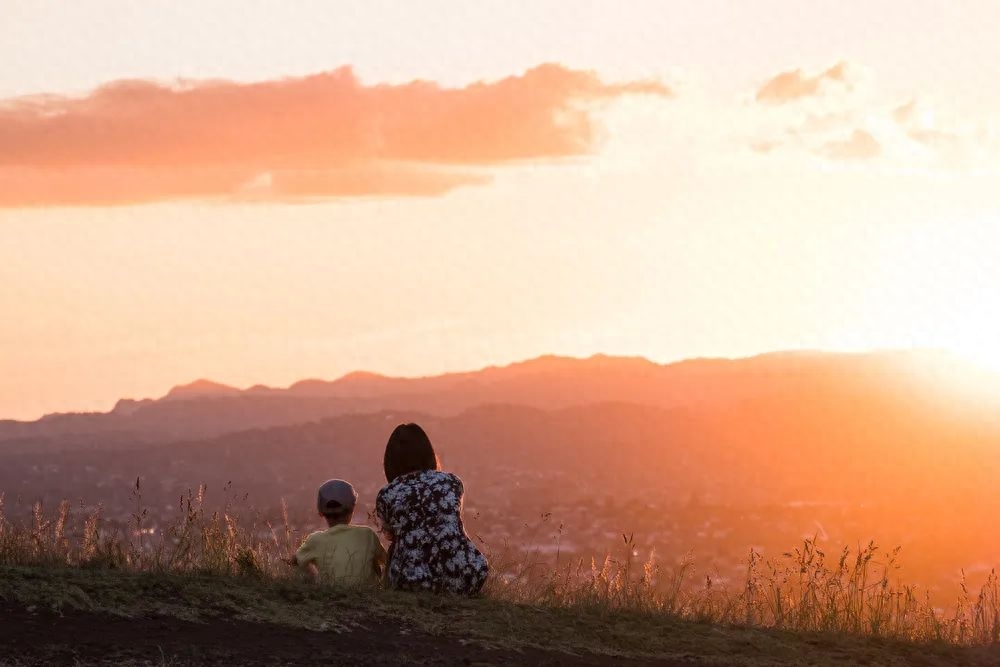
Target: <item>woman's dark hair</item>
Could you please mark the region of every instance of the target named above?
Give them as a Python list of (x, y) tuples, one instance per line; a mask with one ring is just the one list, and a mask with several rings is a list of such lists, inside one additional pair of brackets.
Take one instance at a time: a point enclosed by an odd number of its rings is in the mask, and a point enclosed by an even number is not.
[(399, 476), (413, 472), (439, 469), (439, 462), (430, 440), (422, 428), (414, 423), (405, 423), (396, 427), (390, 436), (386, 446), (383, 463), (387, 482), (391, 482)]

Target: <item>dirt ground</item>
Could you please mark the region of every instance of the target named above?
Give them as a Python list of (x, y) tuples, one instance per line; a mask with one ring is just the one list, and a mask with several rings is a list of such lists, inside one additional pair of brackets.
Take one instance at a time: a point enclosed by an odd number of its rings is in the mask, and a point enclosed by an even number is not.
[(518, 651), (474, 642), (420, 633), (392, 619), (380, 619), (345, 630), (323, 632), (223, 618), (194, 622), (168, 617), (127, 618), (104, 613), (70, 610), (59, 613), (0, 604), (0, 664), (5, 665), (297, 665), (323, 664), (378, 665), (565, 665), (598, 666), (622, 664), (639, 665), (691, 665), (680, 661), (639, 662), (594, 655), (573, 655), (536, 649)]

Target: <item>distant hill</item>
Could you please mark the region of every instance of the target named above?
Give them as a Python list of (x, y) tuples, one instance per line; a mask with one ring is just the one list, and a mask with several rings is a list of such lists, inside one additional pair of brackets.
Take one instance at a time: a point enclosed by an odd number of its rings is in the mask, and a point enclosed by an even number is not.
[(165, 401), (174, 400), (189, 400), (201, 398), (214, 398), (240, 395), (242, 393), (239, 389), (203, 379), (200, 379), (188, 384), (174, 387), (161, 400)]
[[(869, 391), (931, 405), (935, 410), (961, 408), (962, 397), (955, 389), (963, 378), (976, 379), (969, 384), (982, 388), (991, 378), (949, 357), (906, 352), (843, 354), (812, 352), (781, 352), (743, 359), (697, 359), (662, 365), (643, 359), (599, 355), (584, 359), (548, 356), (500, 367), (421, 378), (395, 378), (357, 371), (334, 381), (304, 380), (284, 389), (256, 386), (244, 391), (204, 379), (177, 387), (158, 400), (122, 400), (108, 413), (51, 414), (33, 422), (0, 421), (0, 449), (137, 444), (208, 437), (232, 431), (295, 424), (346, 414), (391, 410), (410, 410), (435, 415), (454, 415), (477, 405), (507, 404), (549, 409), (613, 402), (672, 408), (687, 407), (718, 408), (769, 398), (775, 400), (818, 388), (850, 392)], [(939, 378), (951, 377), (956, 387), (941, 388)]]

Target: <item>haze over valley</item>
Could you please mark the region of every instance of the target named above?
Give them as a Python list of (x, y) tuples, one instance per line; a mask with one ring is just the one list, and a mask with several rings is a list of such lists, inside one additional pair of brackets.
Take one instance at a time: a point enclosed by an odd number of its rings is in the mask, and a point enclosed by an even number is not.
[(885, 548), (901, 545), (906, 576), (935, 590), (949, 590), (962, 571), (974, 579), (1000, 554), (1000, 538), (992, 528), (1000, 464), (1000, 400), (995, 377), (947, 354), (915, 352), (852, 354), (785, 352), (743, 359), (697, 359), (663, 366), (638, 358), (599, 356), (587, 358), (548, 357), (477, 371), (410, 379), (355, 372), (332, 382), (305, 380), (284, 389), (257, 387), (241, 390), (205, 381), (179, 386), (160, 399), (122, 400), (108, 413), (50, 415), (36, 422), (0, 422), (0, 483), (8, 516), (25, 518), (39, 501), (49, 511), (67, 499), (77, 513), (101, 506), (106, 524), (125, 529), (136, 507), (136, 478), (153, 535), (178, 514), (181, 497), (204, 483), (208, 505), (281, 523), (283, 501), (296, 532), (316, 528), (312, 505), (316, 484), (331, 476), (349, 479), (358, 487), (363, 516), (382, 483), (381, 458), (386, 436), (398, 422), (418, 421), (434, 439), (444, 464), (467, 481), (467, 527), (494, 552), (543, 560), (600, 557), (620, 549), (623, 534), (634, 536), (637, 556), (672, 566), (690, 557), (700, 570), (722, 581), (737, 581), (751, 547), (776, 558), (808, 536), (832, 551), (874, 540)]

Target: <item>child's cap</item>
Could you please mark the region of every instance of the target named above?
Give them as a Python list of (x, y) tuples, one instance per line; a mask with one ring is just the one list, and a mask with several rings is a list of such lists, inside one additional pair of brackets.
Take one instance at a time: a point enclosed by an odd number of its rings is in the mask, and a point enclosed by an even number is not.
[(353, 509), (357, 500), (357, 493), (354, 488), (349, 482), (339, 479), (332, 479), (323, 483), (318, 490), (318, 511), (323, 514), (336, 514), (343, 510)]

